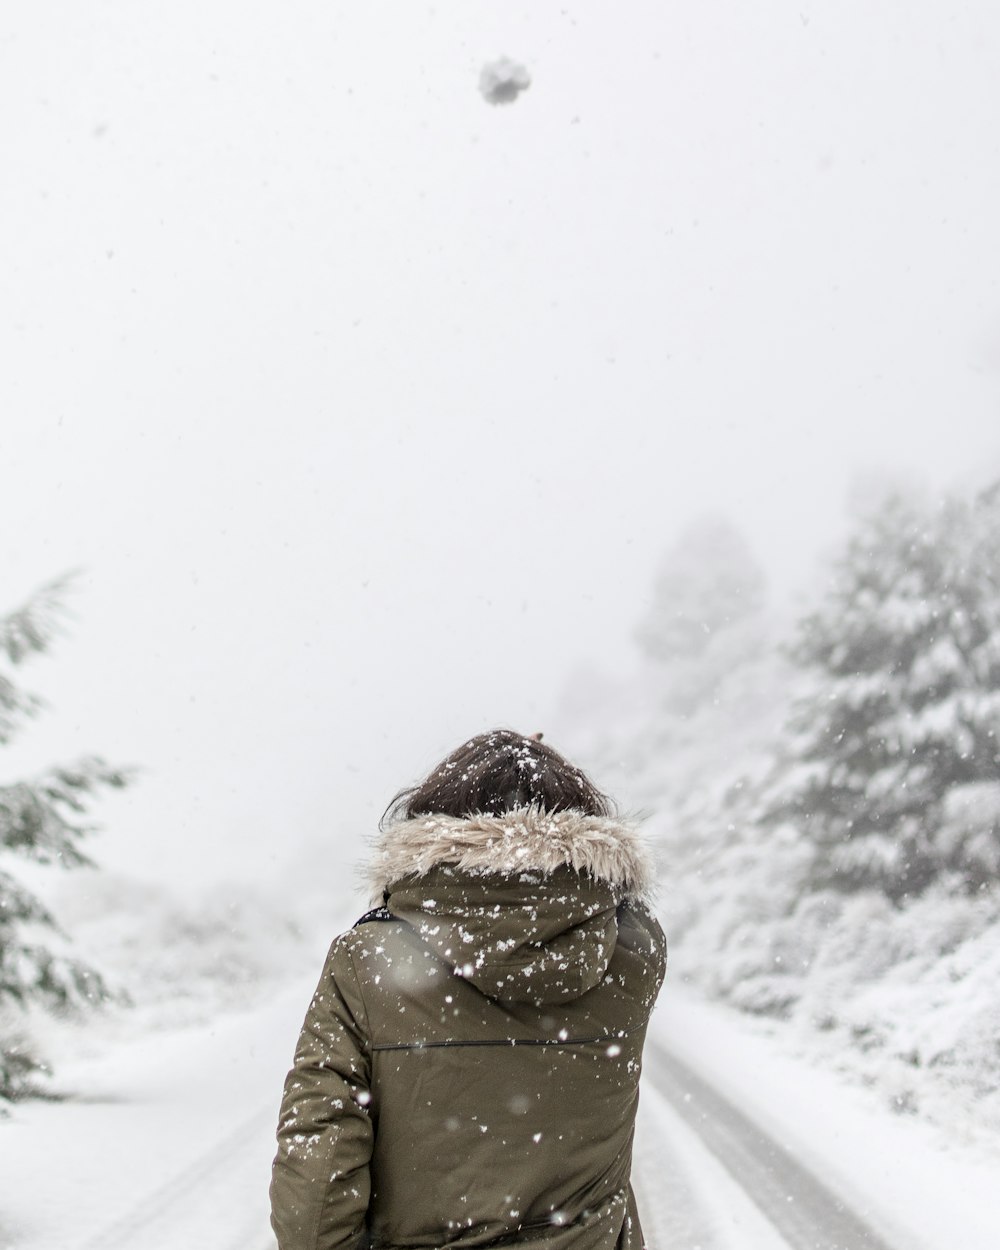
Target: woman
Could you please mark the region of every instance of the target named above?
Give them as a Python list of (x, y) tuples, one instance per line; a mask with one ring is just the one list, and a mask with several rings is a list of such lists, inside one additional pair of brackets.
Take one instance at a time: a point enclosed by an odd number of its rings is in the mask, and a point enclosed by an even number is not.
[(395, 796), (370, 871), (380, 906), (333, 943), (286, 1081), (271, 1188), (273, 1226), (281, 1250), (477, 1247), (537, 1243), (540, 1250), (641, 1250), (642, 1237), (629, 1178), (643, 1039), (665, 969), (664, 934), (646, 907), (653, 880), (650, 864), (634, 830), (611, 815), (609, 802), (580, 771), (539, 740), (502, 730), (475, 737), (444, 760), (422, 783)]

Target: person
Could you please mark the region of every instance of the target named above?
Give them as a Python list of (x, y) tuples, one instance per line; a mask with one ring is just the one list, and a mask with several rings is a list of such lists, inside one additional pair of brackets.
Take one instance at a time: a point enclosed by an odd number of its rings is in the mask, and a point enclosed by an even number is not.
[(380, 905), (333, 942), (284, 1086), (271, 1188), (272, 1224), (280, 1250), (344, 1250), (537, 1245), (538, 1250), (642, 1250), (642, 1233), (629, 1178), (641, 1059), (647, 1023), (666, 970), (665, 938), (649, 907), (654, 871), (639, 836), (588, 778), (537, 736), (499, 730), (472, 738), (447, 757), (420, 784), (396, 794), (381, 825), (369, 877)]

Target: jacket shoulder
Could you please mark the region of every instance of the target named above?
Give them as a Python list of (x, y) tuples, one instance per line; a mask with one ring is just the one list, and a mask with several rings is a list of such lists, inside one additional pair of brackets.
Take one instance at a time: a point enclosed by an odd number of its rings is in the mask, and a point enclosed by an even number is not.
[(397, 919), (385, 906), (380, 906), (370, 910), (360, 917), (354, 924), (353, 928), (357, 928), (364, 924), (374, 922), (385, 922)]
[(364, 984), (370, 972), (372, 961), (381, 962), (387, 951), (387, 942), (393, 951), (397, 948), (399, 939), (404, 932), (412, 935), (411, 925), (384, 907), (377, 907), (364, 914), (349, 928), (334, 939), (328, 958), (329, 965), (335, 970), (349, 966), (350, 974)]
[(646, 958), (654, 971), (659, 984), (665, 976), (667, 961), (667, 940), (660, 923), (645, 904), (631, 901), (620, 907), (618, 917), (619, 939), (630, 951)]

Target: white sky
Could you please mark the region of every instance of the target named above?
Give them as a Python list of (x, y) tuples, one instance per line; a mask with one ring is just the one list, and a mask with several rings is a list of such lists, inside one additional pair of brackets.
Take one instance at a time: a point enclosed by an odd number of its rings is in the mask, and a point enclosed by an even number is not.
[[(326, 874), (353, 857), (389, 796), (468, 734), (496, 723), (543, 730), (567, 671), (581, 657), (623, 666), (658, 555), (692, 514), (722, 510), (743, 525), (780, 585), (794, 582), (839, 531), (847, 484), (855, 471), (911, 472), (940, 485), (1000, 470), (1000, 128), (1000, 11), (991, 0), (806, 3), (457, 3), (36, 1), (8, 14), (0, 43), (1, 278), (0, 519), (4, 607), (68, 568), (83, 568), (71, 635), (24, 674), (54, 705), (4, 760), (1, 775), (90, 749), (148, 770), (131, 795), (101, 805), (100, 860), (182, 879), (278, 870), (302, 837), (327, 840)], [(503, 53), (529, 66), (534, 85), (514, 106), (489, 108), (476, 90), (481, 64)]]

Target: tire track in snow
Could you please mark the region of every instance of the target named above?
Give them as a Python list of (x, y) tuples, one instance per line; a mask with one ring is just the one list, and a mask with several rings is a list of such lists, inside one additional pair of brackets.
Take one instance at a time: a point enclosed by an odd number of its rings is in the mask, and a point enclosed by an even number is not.
[(647, 1244), (657, 1250), (790, 1250), (789, 1245), (737, 1181), (647, 1076), (643, 1088), (638, 1120), (633, 1175)]
[[(686, 1065), (650, 1038), (645, 1059), (652, 1114), (641, 1123), (636, 1138), (635, 1180), (649, 1243), (657, 1247), (680, 1246), (701, 1250), (727, 1250), (731, 1239), (717, 1210), (706, 1210), (705, 1196), (692, 1182), (690, 1157), (685, 1157), (685, 1145), (654, 1112), (659, 1097), (719, 1162), (740, 1189), (792, 1250), (895, 1250), (777, 1142)], [(212, 1143), (191, 1163), (139, 1201), (127, 1213), (84, 1244), (82, 1250), (130, 1250), (139, 1244), (146, 1250), (275, 1250), (260, 1194), (267, 1185), (260, 1165), (263, 1153), (272, 1149), (274, 1110), (270, 1100), (228, 1134)]]
[(786, 1149), (684, 1063), (651, 1038), (647, 1042), (644, 1066), (653, 1084), (747, 1193), (793, 1250), (897, 1250), (861, 1218)]
[(660, 1250), (728, 1250), (718, 1244), (705, 1210), (689, 1181), (683, 1155), (683, 1143), (678, 1143), (665, 1128), (654, 1102), (655, 1091), (644, 1087), (637, 1120), (633, 1154), (632, 1177), (645, 1243)]
[[(260, 1241), (262, 1250), (272, 1250), (273, 1242), (265, 1244), (260, 1212), (232, 1210), (229, 1200), (246, 1187), (240, 1183), (250, 1176), (250, 1186), (255, 1188), (262, 1142), (272, 1139), (274, 1120), (273, 1099), (269, 1101), (223, 1138), (216, 1140), (192, 1162), (138, 1202), (128, 1212), (85, 1243), (81, 1250), (134, 1250), (135, 1245), (152, 1250), (241, 1250)], [(219, 1223), (229, 1222), (234, 1240), (219, 1240)]]

